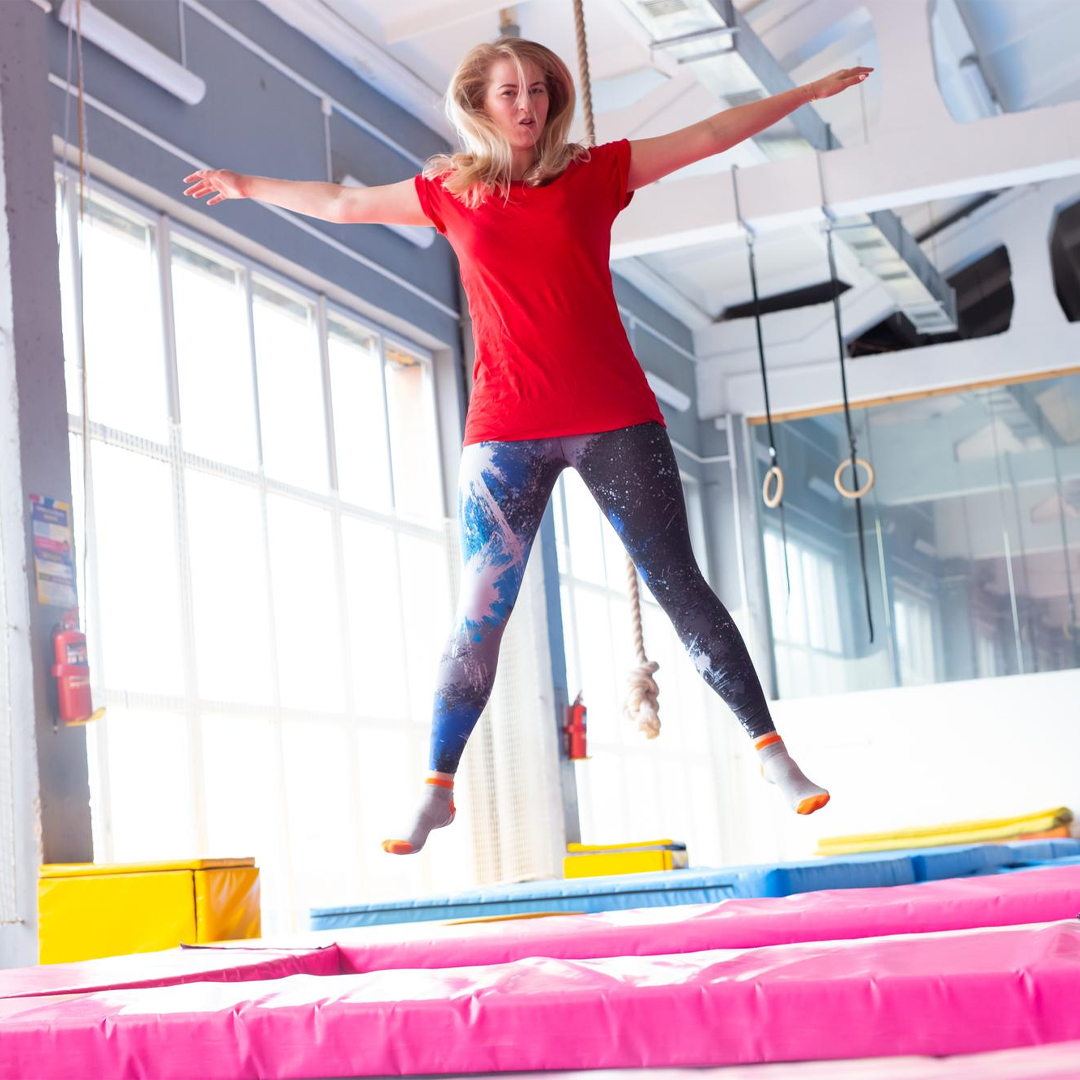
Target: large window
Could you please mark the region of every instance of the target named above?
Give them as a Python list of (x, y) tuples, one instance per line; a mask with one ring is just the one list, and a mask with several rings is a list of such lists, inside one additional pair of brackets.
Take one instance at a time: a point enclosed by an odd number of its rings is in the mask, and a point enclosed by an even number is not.
[[(107, 719), (88, 728), (95, 855), (100, 862), (254, 854), (262, 868), (264, 931), (304, 928), (309, 907), (475, 884), (484, 830), (469, 821), (469, 772), (462, 774), (462, 822), (420, 859), (393, 859), (378, 843), (414, 804), (424, 768), (436, 668), (451, 618), (459, 554), (443, 511), (431, 358), (412, 343), (394, 339), (341, 306), (94, 186), (80, 227), (77, 192), (57, 182), (65, 352), (79, 578), (97, 704), (107, 705)], [(83, 418), (82, 350), (86, 357), (88, 416)]]
[(779, 587), (770, 587), (769, 596), (777, 681), (780, 694), (784, 695), (790, 687), (821, 684), (826, 687), (837, 665), (843, 663), (843, 649), (834, 560), (826, 553), (816, 550), (808, 544), (789, 537), (786, 553), (780, 533), (771, 529), (764, 534), (766, 569), (771, 583), (779, 583)]
[[(760, 509), (775, 663), (781, 697), (1055, 670), (1080, 666), (1080, 373), (1034, 381), (994, 386), (852, 410), (860, 456), (872, 461), (878, 479), (863, 501), (864, 544), (874, 638), (870, 641), (854, 504), (835, 493), (833, 471), (849, 453), (842, 413), (776, 423), (779, 456), (789, 473), (785, 496), (791, 593), (788, 599), (776, 511)], [(755, 428), (760, 479), (768, 465), (764, 427)]]
[[(584, 843), (624, 843), (663, 838), (686, 841), (694, 865), (718, 864), (722, 859), (725, 840), (720, 816), (721, 794), (730, 757), (723, 751), (728, 740), (742, 736), (735, 719), (695, 669), (663, 611), (639, 576), (644, 642), (649, 658), (658, 662), (659, 707), (662, 729), (658, 739), (649, 740), (623, 715), (627, 677), (636, 662), (632, 641), (625, 549), (575, 471), (567, 469), (556, 486), (554, 505), (569, 697), (581, 690), (587, 709), (589, 759), (576, 765), (581, 834)], [(699, 485), (690, 477), (682, 478), (694, 544), (704, 573)]]

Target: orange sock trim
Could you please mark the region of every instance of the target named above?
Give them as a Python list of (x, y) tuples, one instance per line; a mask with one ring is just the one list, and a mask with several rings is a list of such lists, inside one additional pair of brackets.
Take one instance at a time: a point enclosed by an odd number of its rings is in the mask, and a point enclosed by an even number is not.
[(454, 782), (438, 778), (425, 778), (425, 784), (437, 786), (450, 789), (452, 790), (454, 786)]
[(810, 797), (801, 801), (796, 809), (798, 814), (804, 815), (812, 813), (824, 806), (830, 801), (830, 796), (827, 792), (822, 794)]
[(755, 749), (759, 751), (778, 742), (783, 742), (781, 737), (776, 731), (756, 739), (754, 744)]
[(388, 853), (399, 855), (412, 853), (413, 849), (412, 845), (406, 841), (384, 840), (382, 843), (382, 849)]

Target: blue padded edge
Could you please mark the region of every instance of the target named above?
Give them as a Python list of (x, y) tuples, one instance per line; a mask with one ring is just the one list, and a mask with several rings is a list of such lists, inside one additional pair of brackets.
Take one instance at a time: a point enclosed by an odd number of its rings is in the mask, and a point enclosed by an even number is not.
[(714, 902), (733, 897), (782, 896), (809, 890), (909, 884), (916, 880), (907, 853), (890, 853), (874, 856), (848, 856), (771, 865), (754, 865), (716, 869), (704, 868), (591, 878), (563, 879), (488, 887), (450, 896), (433, 896), (311, 910), (310, 929), (331, 929), (388, 923), (465, 918), (543, 911), (587, 912)]
[(899, 885), (954, 877), (992, 874), (1024, 868), (1080, 862), (1080, 840), (1056, 839), (927, 848), (818, 858), (774, 865), (753, 865), (723, 868), (702, 868), (592, 878), (564, 879), (485, 887), (456, 894), (385, 901), (311, 910), (310, 929), (336, 929), (392, 923), (471, 918), (543, 911), (590, 912), (714, 902), (735, 897), (779, 897), (807, 891)]

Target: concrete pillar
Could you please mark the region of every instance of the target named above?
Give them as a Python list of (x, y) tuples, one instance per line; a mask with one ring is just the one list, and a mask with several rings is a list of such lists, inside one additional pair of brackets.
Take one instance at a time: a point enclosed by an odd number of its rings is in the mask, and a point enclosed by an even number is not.
[(3, 550), (0, 554), (6, 600), (6, 625), (0, 626), (0, 646), (7, 652), (10, 712), (0, 703), (0, 735), (8, 734), (16, 751), (10, 775), (0, 779), (0, 819), (12, 822), (13, 850), (4, 853), (0, 881), (14, 898), (16, 912), (0, 923), (0, 966), (27, 965), (37, 961), (36, 879), (39, 862), (89, 861), (93, 858), (85, 729), (54, 727), (50, 681), (51, 633), (63, 609), (38, 604), (30, 524), (29, 495), (36, 494), (71, 503), (58, 252), (56, 241), (51, 120), (48, 97), (45, 12), (24, 0), (0, 3), (0, 383), (0, 516)]

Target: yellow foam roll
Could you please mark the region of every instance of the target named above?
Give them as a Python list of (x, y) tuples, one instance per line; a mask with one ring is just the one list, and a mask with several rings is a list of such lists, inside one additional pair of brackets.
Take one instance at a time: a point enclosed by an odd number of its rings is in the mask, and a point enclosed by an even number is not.
[(564, 878), (574, 878), (652, 872), (685, 868), (689, 862), (685, 844), (667, 839), (619, 845), (586, 845), (571, 842), (567, 846), (568, 855), (564, 858)]
[(1042, 832), (1073, 821), (1072, 811), (1065, 807), (1058, 807), (1019, 817), (967, 821), (943, 825), (883, 832), (821, 838), (818, 843), (817, 855), (849, 854), (916, 847), (925, 847), (1002, 840), (1028, 833)]

